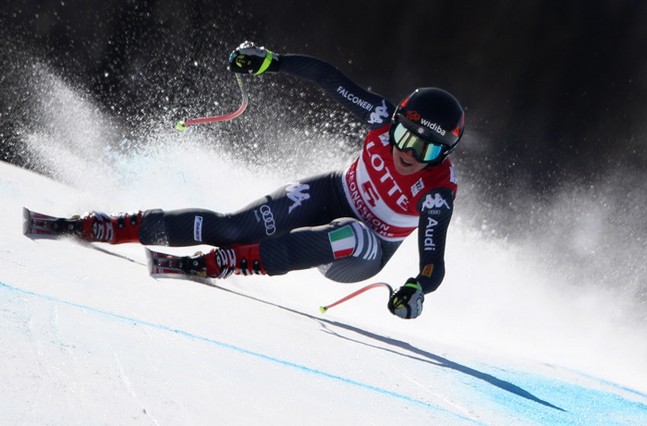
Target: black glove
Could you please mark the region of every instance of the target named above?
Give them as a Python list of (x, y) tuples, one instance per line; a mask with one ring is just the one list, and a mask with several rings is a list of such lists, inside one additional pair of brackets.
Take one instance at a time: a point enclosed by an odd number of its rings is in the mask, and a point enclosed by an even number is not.
[(279, 60), (277, 55), (268, 50), (263, 47), (257, 47), (253, 42), (245, 41), (239, 47), (232, 51), (229, 57), (229, 64), (228, 69), (233, 72), (238, 73), (246, 73), (258, 75), (268, 71), (278, 71), (278, 64)]
[(391, 313), (404, 319), (412, 319), (418, 317), (422, 311), (424, 299), (422, 288), (418, 283), (415, 278), (409, 278), (404, 285), (394, 292), (390, 298), (388, 304), (388, 308)]

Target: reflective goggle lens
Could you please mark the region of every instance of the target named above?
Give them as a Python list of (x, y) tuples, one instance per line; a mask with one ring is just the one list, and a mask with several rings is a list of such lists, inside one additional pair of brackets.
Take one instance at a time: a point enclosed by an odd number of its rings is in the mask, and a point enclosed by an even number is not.
[(393, 135), (394, 135), (394, 141), (398, 149), (402, 151), (411, 150), (416, 159), (421, 162), (429, 162), (438, 158), (441, 154), (444, 147), (427, 141), (409, 130), (400, 123), (398, 123), (395, 128)]

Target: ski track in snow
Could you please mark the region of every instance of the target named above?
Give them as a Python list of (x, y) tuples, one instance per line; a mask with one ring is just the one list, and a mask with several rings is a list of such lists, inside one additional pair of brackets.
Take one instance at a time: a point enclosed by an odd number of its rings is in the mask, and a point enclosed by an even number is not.
[[(135, 318), (125, 316), (112, 312), (55, 298), (50, 296), (20, 289), (0, 281), (0, 287), (6, 290), (41, 299), (56, 304), (64, 305), (90, 312), (119, 321), (159, 330), (179, 335), (191, 340), (197, 340), (244, 355), (292, 369), (307, 374), (321, 377), (353, 386), (366, 391), (378, 393), (383, 395), (415, 404), (425, 408), (440, 411), (445, 411), (444, 409), (431, 403), (386, 389), (320, 370), (285, 360), (276, 358), (263, 353), (252, 351), (245, 348), (210, 338), (193, 334), (184, 330), (161, 324), (152, 323)], [(139, 400), (130, 382), (116, 353), (113, 352), (124, 387), (145, 412), (145, 408)], [(460, 420), (473, 421), (456, 413), (447, 412), (456, 415)]]
[[(294, 276), (229, 280), (225, 289), (190, 281), (153, 279), (146, 276), (142, 248), (89, 246), (66, 241), (31, 241), (20, 234), (20, 209), (38, 199), (35, 209), (80, 209), (79, 192), (26, 171), (0, 163), (0, 172), (5, 180), (0, 192), (8, 206), (0, 215), (4, 240), (0, 242), (0, 260), (5, 267), (0, 278), (0, 315), (5, 324), (0, 335), (0, 355), (4, 358), (0, 376), (0, 424), (178, 424), (283, 424), (293, 422), (316, 424), (356, 424), (359, 418), (367, 424), (515, 425), (520, 424), (647, 425), (647, 395), (633, 387), (549, 363), (542, 364), (469, 346), (463, 347), (433, 339), (419, 328), (427, 318), (405, 323), (384, 313), (384, 293), (370, 292), (322, 316), (307, 313), (307, 307), (351, 292), (355, 287), (329, 285), (314, 272), (301, 272)], [(430, 297), (428, 319), (437, 315)]]
[[(267, 362), (298, 371), (305, 374), (324, 378), (352, 386), (368, 392), (373, 392), (414, 404), (434, 412), (443, 412), (452, 416), (459, 424), (488, 424), (478, 420), (478, 410), (466, 408), (454, 401), (449, 400), (440, 392), (428, 390), (424, 385), (396, 366), (392, 367), (416, 387), (423, 390), (423, 394), (429, 394), (433, 400), (442, 401), (448, 408), (384, 388), (357, 381), (350, 378), (330, 373), (305, 365), (274, 357), (264, 353), (255, 351), (208, 337), (199, 335), (164, 324), (155, 323), (105, 310), (94, 307), (56, 298), (49, 295), (21, 289), (0, 281), (0, 288), (5, 291), (25, 297), (30, 297), (54, 304), (53, 310), (55, 317), (58, 310), (57, 305), (69, 307), (103, 317), (132, 326), (138, 326), (144, 329), (153, 329), (180, 336), (191, 341), (199, 341), (222, 348), (235, 353), (243, 357), (252, 357), (258, 361)], [(154, 418), (139, 398), (129, 378), (117, 353), (113, 350), (112, 354), (117, 365), (120, 378), (126, 391), (151, 421), (157, 424), (162, 424)], [(468, 368), (445, 360), (443, 366), (458, 370)], [(486, 380), (499, 381), (492, 376), (475, 370), (471, 373), (477, 376), (481, 375)], [(49, 370), (48, 376), (60, 376), (61, 372), (53, 372)], [(52, 369), (46, 359), (42, 359), (45, 368)], [(377, 349), (390, 351), (394, 350), (373, 345)], [(519, 389), (512, 394), (524, 394), (523, 390)], [(535, 400), (541, 404), (552, 405), (543, 401)], [(529, 399), (535, 399), (530, 395), (525, 395)], [(57, 327), (51, 327), (55, 334)], [(325, 333), (331, 333), (325, 326)], [(514, 386), (508, 383), (500, 386)], [(413, 359), (417, 355), (407, 355)], [(338, 333), (332, 332), (338, 336), (344, 338)], [(425, 359), (419, 358), (420, 361), (427, 362)]]
[(136, 403), (141, 409), (143, 413), (150, 417), (151, 421), (156, 425), (160, 424), (155, 418), (151, 416), (142, 402), (138, 397), (133, 387), (133, 385), (124, 370), (124, 367), (121, 362), (117, 353), (112, 351), (114, 358), (119, 370), (119, 374), (125, 388), (128, 394), (130, 394)]

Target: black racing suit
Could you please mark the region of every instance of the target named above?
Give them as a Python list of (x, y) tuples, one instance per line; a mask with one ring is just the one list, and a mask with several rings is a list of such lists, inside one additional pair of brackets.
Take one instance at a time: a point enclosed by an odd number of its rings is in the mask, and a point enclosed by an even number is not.
[[(202, 209), (187, 209), (171, 211), (151, 210), (144, 212), (139, 240), (145, 244), (184, 246), (203, 244), (224, 247), (234, 244), (260, 243), (261, 260), (267, 273), (271, 275), (283, 274), (290, 271), (318, 266), (325, 276), (338, 282), (356, 282), (372, 277), (381, 270), (399, 246), (403, 238), (391, 238), (392, 234), (384, 233), (353, 203), (345, 178), (346, 171), (338, 171), (289, 183), (263, 198), (234, 213), (224, 214)], [(395, 108), (388, 100), (357, 85), (336, 68), (320, 59), (299, 55), (281, 55), (279, 72), (287, 73), (316, 82), (323, 90), (351, 111), (372, 130), (388, 128), (390, 118)], [(451, 217), (455, 186), (442, 185), (434, 188), (424, 187), (425, 194), (418, 194), (415, 219), (419, 232), (420, 258), (418, 280), (425, 293), (436, 290), (444, 276), (444, 252), (446, 231)]]

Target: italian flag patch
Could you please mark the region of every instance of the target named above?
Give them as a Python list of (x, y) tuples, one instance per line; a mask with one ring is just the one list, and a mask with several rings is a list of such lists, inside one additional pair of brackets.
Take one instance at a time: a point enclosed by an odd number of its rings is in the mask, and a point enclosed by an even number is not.
[(355, 237), (350, 224), (336, 230), (329, 232), (328, 234), (334, 258), (337, 259), (347, 257), (352, 255), (355, 248), (356, 242)]

